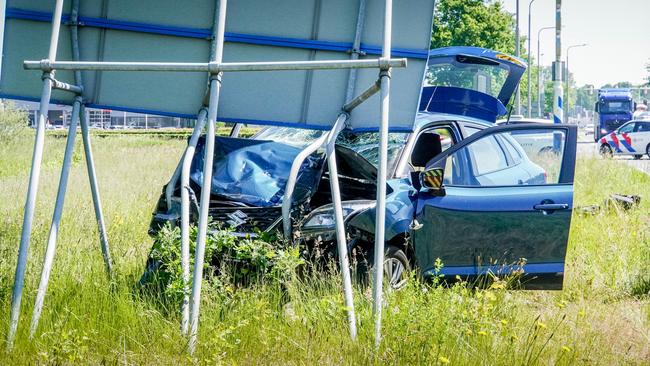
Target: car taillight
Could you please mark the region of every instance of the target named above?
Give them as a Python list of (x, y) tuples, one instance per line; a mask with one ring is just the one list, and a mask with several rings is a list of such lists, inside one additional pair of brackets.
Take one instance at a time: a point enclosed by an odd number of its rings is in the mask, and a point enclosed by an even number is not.
[(544, 182), (546, 183), (548, 180), (548, 175), (546, 171), (544, 171)]

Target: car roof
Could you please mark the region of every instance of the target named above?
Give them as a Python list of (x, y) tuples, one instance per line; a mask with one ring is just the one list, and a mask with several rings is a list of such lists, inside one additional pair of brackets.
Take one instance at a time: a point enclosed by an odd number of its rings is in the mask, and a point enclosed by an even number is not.
[(495, 125), (488, 123), (484, 120), (476, 118), (471, 117), (452, 114), (445, 113), (425, 112), (419, 112), (416, 116), (416, 120), (414, 126), (414, 132), (428, 124), (433, 122), (446, 121), (453, 121), (470, 122), (481, 125), (487, 128)]
[(537, 118), (515, 117), (514, 118), (511, 116), (510, 120), (502, 120), (496, 121), (497, 125), (507, 124), (524, 123), (554, 123), (554, 121), (549, 119)]

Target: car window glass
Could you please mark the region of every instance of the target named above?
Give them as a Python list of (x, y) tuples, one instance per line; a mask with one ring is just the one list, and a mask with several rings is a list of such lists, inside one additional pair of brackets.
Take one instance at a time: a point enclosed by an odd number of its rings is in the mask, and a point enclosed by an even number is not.
[(635, 132), (650, 132), (650, 122), (637, 122), (635, 128)]
[(466, 138), (482, 130), (480, 129), (475, 127), (465, 126), (465, 128), (464, 128), (466, 136), (464, 137)]
[(472, 160), (474, 172), (478, 176), (506, 168), (507, 164), (506, 156), (503, 149), (497, 141), (494, 135), (480, 139), (468, 147), (470, 156)]
[(500, 140), (506, 151), (507, 151), (511, 161), (510, 161), (509, 165), (515, 165), (521, 163), (522, 159), (523, 159), (522, 154), (516, 147), (517, 142), (510, 139), (503, 135)]
[(619, 129), (619, 133), (628, 133), (633, 131), (635, 123), (630, 123), (625, 125)]
[[(497, 133), (485, 136), (456, 151), (447, 158), (443, 184), (454, 186), (482, 186), (480, 187), (555, 184), (559, 182), (565, 147), (565, 130), (531, 129)], [(507, 163), (505, 151), (511, 159), (511, 164)]]

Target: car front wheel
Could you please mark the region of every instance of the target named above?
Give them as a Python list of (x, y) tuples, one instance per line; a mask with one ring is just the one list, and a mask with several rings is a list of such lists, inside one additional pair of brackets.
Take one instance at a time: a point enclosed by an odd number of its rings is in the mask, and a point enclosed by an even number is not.
[[(393, 245), (387, 245), (385, 249), (384, 260), (384, 288), (389, 288), (392, 290), (398, 290), (404, 287), (407, 283), (410, 277), (411, 267), (408, 258), (403, 250)], [(363, 251), (357, 252), (356, 267), (357, 280), (366, 287), (372, 284), (372, 271), (368, 270), (373, 266), (374, 255), (371, 250), (367, 252)]]
[(611, 147), (607, 144), (602, 144), (599, 150), (601, 156), (602, 156), (605, 158), (610, 158), (613, 156), (613, 152)]
[(410, 274), (409, 274), (411, 270), (409, 261), (404, 251), (394, 246), (390, 245), (386, 251), (384, 261), (384, 273), (387, 284), (392, 289), (397, 290), (402, 288), (407, 284)]
[(650, 144), (648, 144), (646, 148), (646, 154), (650, 159)]

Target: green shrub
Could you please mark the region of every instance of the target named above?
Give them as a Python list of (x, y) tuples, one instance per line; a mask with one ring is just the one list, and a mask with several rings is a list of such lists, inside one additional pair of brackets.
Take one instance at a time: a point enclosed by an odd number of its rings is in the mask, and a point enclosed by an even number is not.
[[(276, 284), (281, 284), (295, 278), (296, 269), (304, 263), (299, 247), (285, 245), (271, 236), (262, 234), (256, 238), (237, 238), (228, 230), (220, 229), (211, 224), (211, 229), (206, 241), (204, 271), (206, 278), (212, 283), (214, 287), (223, 288), (228, 285), (241, 285), (261, 281)], [(181, 245), (180, 228), (167, 225), (156, 236), (153, 247), (149, 257), (149, 270), (154, 269), (155, 272), (145, 276), (147, 282), (162, 290), (166, 300), (180, 302), (184, 294), (183, 274), (181, 264)], [(197, 228), (193, 225), (190, 230), (190, 267), (192, 273), (194, 266), (194, 255), (197, 232)]]

